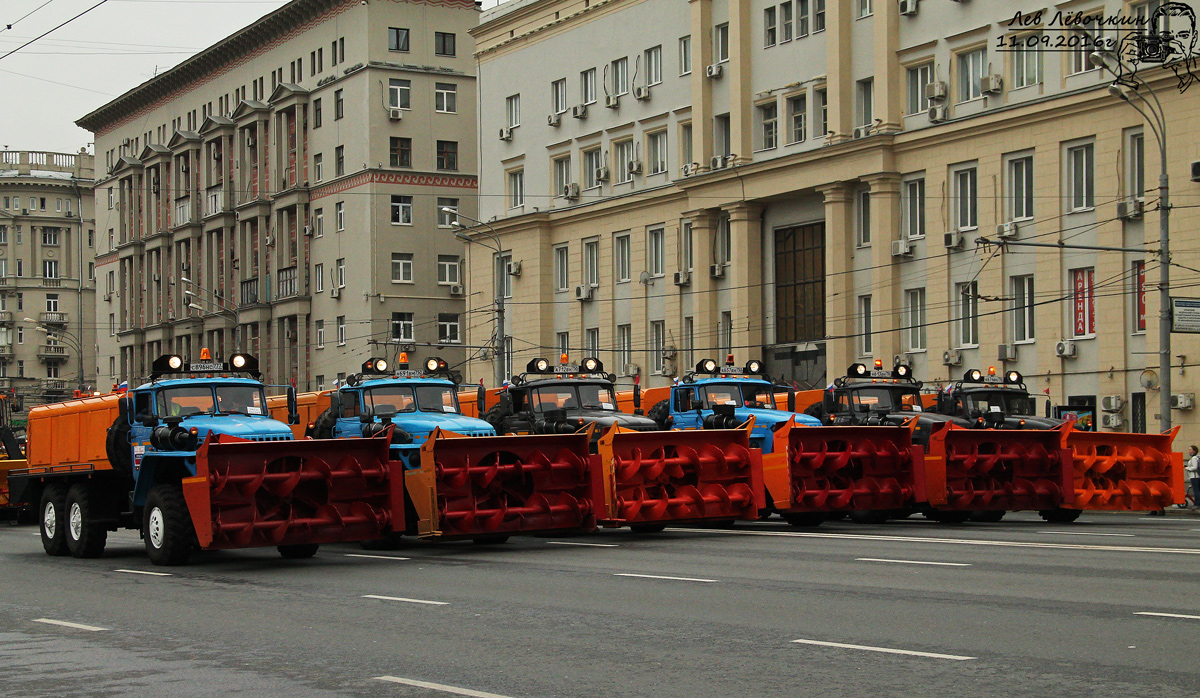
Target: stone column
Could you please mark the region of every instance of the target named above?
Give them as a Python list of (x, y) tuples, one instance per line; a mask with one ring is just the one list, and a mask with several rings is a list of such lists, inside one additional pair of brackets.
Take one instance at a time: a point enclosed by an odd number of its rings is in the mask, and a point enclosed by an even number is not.
[(714, 238), (717, 229), (718, 211), (714, 209), (698, 209), (684, 212), (683, 216), (692, 221), (693, 257), (694, 272), (691, 281), (691, 292), (693, 296), (693, 318), (694, 348), (698, 350), (695, 355), (702, 358), (707, 355), (702, 349), (716, 346), (718, 342), (716, 331), (718, 321), (717, 304), (717, 281), (711, 278), (709, 272), (710, 266), (713, 262)]
[(855, 310), (850, 274), (853, 247), (852, 184), (845, 182), (834, 182), (815, 188), (824, 196), (825, 210), (825, 274), (826, 322), (825, 335), (830, 338), (827, 343), (828, 364), (833, 372), (839, 371), (838, 364), (855, 355), (856, 348), (852, 336), (855, 330), (854, 316)]
[(729, 0), (730, 62), (728, 66), (728, 76), (730, 111), (730, 152), (737, 155), (736, 162), (743, 163), (752, 161), (753, 143), (752, 96), (751, 79), (751, 49), (755, 44), (755, 36), (750, 19), (750, 0)]
[(714, 151), (712, 94), (712, 81), (706, 77), (706, 67), (713, 62), (712, 29), (712, 0), (689, 0), (691, 7), (691, 39), (692, 61), (691, 83), (692, 101), (691, 115), (693, 160), (697, 162), (701, 171), (708, 170)]
[(740, 360), (743, 354), (746, 358), (760, 358), (767, 320), (763, 315), (762, 292), (762, 231), (761, 216), (763, 208), (759, 203), (738, 202), (722, 208), (729, 216), (732, 263), (729, 268), (729, 283), (732, 294), (731, 312), (732, 326), (732, 346), (742, 348), (734, 350)]
[(885, 365), (890, 368), (892, 359), (901, 350), (900, 334), (894, 330), (901, 326), (902, 292), (898, 283), (901, 268), (892, 263), (891, 242), (899, 237), (900, 211), (900, 176), (895, 173), (880, 173), (864, 178), (870, 188), (870, 211), (871, 251), (867, 256), (875, 268), (870, 275), (872, 279), (872, 300), (873, 358), (882, 359)]
[(827, 6), (826, 47), (828, 122), (828, 129), (837, 135), (830, 136), (828, 142), (834, 143), (850, 138), (853, 126), (854, 94), (855, 79), (851, 70), (851, 24), (852, 2), (828, 2)]
[(904, 107), (903, 88), (905, 74), (896, 62), (895, 57), (899, 42), (899, 8), (897, 2), (877, 2), (873, 5), (874, 39), (874, 117), (880, 121), (879, 130), (885, 132), (898, 131), (902, 128)]

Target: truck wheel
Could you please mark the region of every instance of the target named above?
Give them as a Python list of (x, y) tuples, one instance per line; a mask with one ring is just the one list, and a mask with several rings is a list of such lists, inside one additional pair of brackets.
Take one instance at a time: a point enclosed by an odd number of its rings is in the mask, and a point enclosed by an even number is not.
[(1078, 519), (1082, 512), (1081, 510), (1058, 508), (1055, 509), (1038, 511), (1041, 518), (1047, 522), (1054, 523), (1070, 523)]
[(334, 427), (336, 423), (337, 417), (332, 407), (321, 413), (313, 424), (313, 439), (329, 439), (333, 438)]
[(826, 515), (822, 512), (805, 512), (801, 513), (787, 513), (781, 514), (788, 524), (797, 527), (813, 527), (818, 526), (826, 520)]
[(47, 554), (53, 556), (60, 556), (68, 554), (68, 550), (66, 542), (66, 502), (67, 496), (65, 487), (58, 483), (52, 483), (45, 486), (42, 495), (40, 505), (40, 521), (41, 537), (44, 549)]
[(668, 430), (667, 419), (670, 415), (669, 400), (663, 400), (653, 405), (646, 414), (647, 417), (655, 421), (660, 430)]
[(294, 544), (290, 545), (283, 545), (277, 546), (277, 550), (284, 559), (305, 559), (313, 557), (317, 552), (319, 548), (319, 544)]
[(123, 416), (119, 416), (107, 430), (106, 443), (106, 454), (113, 469), (124, 476), (132, 477), (132, 461), (131, 446), (129, 437), (131, 429), (130, 425)]
[(666, 526), (665, 524), (632, 524), (630, 528), (632, 532), (640, 534), (659, 533), (665, 530)]
[(967, 522), (971, 515), (971, 512), (965, 511), (953, 511), (933, 510), (933, 512), (927, 514), (927, 517), (932, 519), (939, 523), (946, 524), (961, 524)]
[(1002, 520), (1006, 512), (1002, 510), (991, 510), (989, 511), (976, 511), (971, 513), (970, 520), (976, 522), (994, 523)]
[(144, 510), (143, 535), (147, 554), (152, 563), (158, 565), (173, 566), (185, 564), (192, 552), (195, 536), (193, 524), (184, 499), (181, 487), (177, 485), (155, 485), (148, 494)]
[(103, 525), (97, 525), (94, 520), (94, 508), (92, 504), (92, 494), (86, 483), (80, 482), (71, 486), (67, 494), (67, 512), (66, 541), (70, 554), (77, 558), (95, 558), (101, 556), (106, 545), (107, 531)]
[(493, 427), (498, 435), (505, 435), (503, 424), (505, 416), (499, 402), (487, 410), (483, 418), (486, 421)]

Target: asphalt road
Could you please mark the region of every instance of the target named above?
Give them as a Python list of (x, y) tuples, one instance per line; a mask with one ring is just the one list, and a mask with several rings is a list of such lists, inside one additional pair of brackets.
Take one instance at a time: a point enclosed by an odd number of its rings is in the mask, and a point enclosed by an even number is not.
[(588, 536), (515, 538), (503, 546), (416, 542), (401, 550), (372, 553), (355, 546), (325, 546), (312, 560), (284, 561), (269, 549), (200, 554), (185, 568), (157, 568), (148, 563), (135, 533), (113, 534), (103, 559), (47, 558), (34, 527), (0, 527), (0, 696), (323, 696), (522, 698), (560, 696), (647, 697), (940, 696), (1200, 696), (1200, 517), (1089, 513), (1073, 525), (1049, 525), (1032, 515), (1012, 514), (999, 524), (940, 525), (917, 518), (873, 527), (838, 521), (801, 531), (776, 520), (737, 525), (733, 530), (675, 529), (649, 536), (616, 529)]

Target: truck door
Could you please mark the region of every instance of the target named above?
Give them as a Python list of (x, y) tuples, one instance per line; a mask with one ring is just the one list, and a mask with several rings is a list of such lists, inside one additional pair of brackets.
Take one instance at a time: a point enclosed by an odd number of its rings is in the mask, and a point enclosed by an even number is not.
[(362, 433), (362, 428), (359, 422), (359, 416), (361, 412), (361, 392), (357, 390), (343, 390), (338, 393), (341, 408), (336, 422), (334, 436), (340, 438), (347, 438), (360, 437)]
[(675, 428), (694, 429), (700, 428), (702, 419), (697, 410), (699, 404), (695, 388), (691, 387), (677, 387), (672, 390), (671, 412), (674, 417), (674, 424)]

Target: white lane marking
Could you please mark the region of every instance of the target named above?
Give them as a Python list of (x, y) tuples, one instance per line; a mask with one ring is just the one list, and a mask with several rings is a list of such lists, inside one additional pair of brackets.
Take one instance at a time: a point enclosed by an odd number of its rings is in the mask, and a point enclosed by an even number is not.
[(884, 653), (960, 661), (975, 660), (975, 657), (915, 651), (871, 646), (801, 639), (790, 641), (794, 643), (848, 649), (852, 649)]
[(114, 571), (116, 572), (140, 575), (163, 577), (173, 576), (173, 574), (169, 573), (149, 571), (129, 569), (115, 569)]
[(345, 554), (345, 556), (354, 558), (375, 559), (380, 559), (402, 561), (411, 559), (407, 557), (382, 555), (360, 554)]
[(1200, 620), (1200, 615), (1177, 614), (1156, 612), (1137, 612), (1133, 615), (1160, 617), (1174, 618), (1194, 620)]
[(886, 563), (925, 565), (938, 566), (967, 567), (971, 566), (971, 563), (937, 562), (931, 561), (899, 560), (895, 559), (863, 558), (855, 558), (856, 561), (862, 561)]
[(45, 618), (40, 618), (32, 620), (35, 622), (59, 626), (92, 632), (105, 631), (106, 628), (75, 623)]
[(1099, 536), (1122, 537), (1136, 537), (1135, 534), (1121, 533), (1086, 532), (1070, 531), (1052, 531), (1038, 531), (1039, 534), (1063, 535), (1082, 536)]
[[(913, 536), (889, 536), (883, 535), (772, 531), (727, 530), (723, 529), (704, 529), (704, 535), (720, 534), (737, 535), (790, 537), (829, 539), (926, 543), (991, 547), (1034, 548), (1064, 550), (1087, 550), (1104, 552), (1157, 553), (1187, 555), (1200, 555), (1200, 549), (1135, 547), (1131, 546), (1112, 546), (1054, 543), (1045, 543), (923, 537)], [(670, 531), (681, 533), (695, 533), (695, 529), (679, 528), (671, 528)]]
[(438, 691), (455, 695), (466, 696), (473, 698), (510, 698), (501, 694), (479, 691), (442, 684), (392, 676), (378, 676), (377, 680)]
[(592, 543), (568, 541), (547, 541), (547, 544), (554, 545), (576, 546), (589, 547), (614, 548), (619, 547), (619, 544), (608, 544)]
[(716, 583), (720, 581), (715, 579), (696, 578), (667, 576), (629, 573), (614, 573), (614, 576), (655, 579), (709, 583)]
[(1161, 523), (1191, 523), (1190, 521), (1173, 519), (1165, 517), (1141, 517), (1137, 520), (1144, 521), (1151, 521)]
[(380, 600), (405, 602), (409, 603), (440, 606), (449, 605), (449, 602), (444, 602), (409, 598), (378, 595), (363, 595), (362, 598)]

